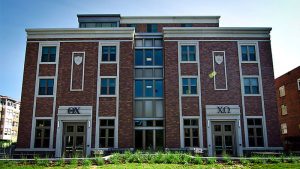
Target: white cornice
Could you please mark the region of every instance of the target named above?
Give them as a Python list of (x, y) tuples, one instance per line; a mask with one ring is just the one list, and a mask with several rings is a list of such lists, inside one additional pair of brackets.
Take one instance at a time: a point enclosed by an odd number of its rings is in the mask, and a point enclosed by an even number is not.
[(164, 27), (163, 30), (164, 37), (168, 38), (177, 37), (250, 37), (265, 38), (269, 38), (270, 36), (270, 32), (272, 28), (266, 27), (192, 27), (188, 28), (182, 27)]
[(121, 17), (120, 23), (123, 24), (130, 24), (149, 23), (219, 23), (219, 20), (220, 16), (123, 16), (125, 17)]
[(133, 38), (134, 36), (135, 29), (133, 28), (122, 27), (118, 27), (116, 28), (51, 28), (31, 29), (26, 29), (28, 39), (51, 38)]

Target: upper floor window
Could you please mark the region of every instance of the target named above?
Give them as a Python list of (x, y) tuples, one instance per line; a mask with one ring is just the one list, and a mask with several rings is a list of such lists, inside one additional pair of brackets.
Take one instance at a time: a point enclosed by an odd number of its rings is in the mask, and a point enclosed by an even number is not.
[(281, 114), (284, 115), (288, 114), (287, 111), (287, 106), (285, 105), (281, 105)]
[(189, 23), (185, 23), (180, 25), (182, 26), (180, 27), (193, 27), (193, 24)]
[(37, 148), (49, 148), (50, 138), (51, 120), (36, 120), (35, 135), (35, 142), (34, 147)]
[(300, 90), (300, 77), (298, 80), (297, 78), (298, 90)]
[(242, 61), (256, 61), (256, 50), (254, 45), (243, 45), (241, 46), (242, 56)]
[(151, 33), (158, 32), (158, 25), (156, 24), (147, 24), (147, 32)]
[(116, 46), (102, 46), (102, 61), (105, 62), (109, 62), (107, 61), (114, 62), (116, 61)]
[(281, 134), (287, 134), (287, 124), (286, 123), (282, 123), (281, 126)]
[(39, 82), (39, 89), (38, 94), (41, 95), (53, 95), (54, 81), (54, 79), (40, 79)]
[(199, 147), (199, 129), (198, 120), (196, 119), (184, 119), (184, 143), (185, 147)]
[(197, 94), (197, 78), (182, 78), (182, 90), (183, 94), (188, 95), (193, 94)]
[(279, 89), (279, 93), (280, 97), (281, 97), (285, 96), (285, 86), (281, 86)]
[(154, 39), (148, 38), (150, 39), (146, 38), (148, 39), (139, 39), (135, 40), (135, 46), (138, 47), (162, 47), (162, 40), (160, 39)]
[(135, 52), (135, 65), (138, 66), (162, 66), (163, 64), (163, 59), (162, 50), (160, 49), (136, 49)]
[(244, 78), (244, 90), (245, 94), (259, 94), (259, 91), (258, 78)]
[(135, 80), (135, 97), (163, 97), (163, 81), (161, 80)]
[(101, 27), (99, 28), (104, 27), (116, 27), (119, 25), (115, 22), (84, 22), (80, 23), (80, 28), (94, 28)]
[(101, 78), (101, 95), (115, 95), (116, 79), (114, 78)]
[(55, 62), (56, 60), (56, 47), (54, 46), (46, 46), (42, 47), (42, 53), (41, 62)]
[(196, 47), (193, 45), (185, 45), (181, 46), (181, 61), (196, 61)]

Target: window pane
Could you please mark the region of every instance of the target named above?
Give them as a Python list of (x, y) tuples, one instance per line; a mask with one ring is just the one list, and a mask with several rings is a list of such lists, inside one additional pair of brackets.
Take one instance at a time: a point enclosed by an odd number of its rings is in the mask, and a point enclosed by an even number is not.
[(187, 78), (183, 78), (182, 81), (183, 86), (188, 86), (188, 79)]
[(193, 147), (199, 147), (199, 143), (198, 138), (193, 138)]
[(39, 95), (45, 95), (46, 93), (46, 84), (47, 84), (46, 80), (42, 79), (40, 79), (39, 86)]
[(114, 120), (107, 120), (107, 121), (108, 124), (106, 125), (110, 126), (114, 126)]
[(136, 80), (135, 83), (135, 97), (143, 97), (143, 81), (141, 80)]
[(257, 146), (259, 147), (263, 147), (264, 145), (263, 137), (258, 137), (257, 140)]
[(254, 136), (254, 128), (248, 128), (248, 135), (250, 136)]
[(143, 101), (135, 101), (135, 117), (142, 117), (143, 107)]
[(138, 47), (142, 47), (143, 45), (143, 40), (136, 40), (136, 46)]
[(108, 129), (108, 137), (114, 137), (114, 129)]
[(250, 61), (256, 61), (255, 50), (255, 46), (248, 46)]
[(256, 136), (262, 136), (262, 128), (256, 128)]
[(190, 79), (191, 83), (191, 94), (197, 94), (197, 79), (196, 78), (192, 78)]
[(194, 119), (191, 120), (191, 125), (194, 126), (198, 126), (198, 120)]
[(155, 83), (156, 83), (155, 86), (155, 96), (158, 97), (163, 97), (163, 84), (162, 80), (156, 80)]
[(108, 138), (108, 147), (114, 147), (114, 138)]
[(163, 148), (164, 138), (163, 130), (156, 130), (156, 148), (158, 149)]
[(114, 95), (115, 93), (115, 79), (109, 79), (109, 93), (110, 95)]
[(186, 128), (184, 129), (185, 137), (190, 137), (190, 128)]
[(154, 77), (163, 77), (163, 70), (161, 69), (154, 69)]
[(262, 125), (262, 120), (260, 119), (255, 119), (255, 125)]
[(100, 126), (107, 126), (107, 120), (100, 120)]
[(182, 87), (183, 93), (184, 94), (190, 94), (190, 92), (188, 88), (188, 86), (184, 86)]
[(184, 124), (185, 126), (189, 126), (190, 124), (190, 120), (184, 120)]
[(247, 124), (250, 125), (254, 125), (254, 119), (247, 119)]
[(145, 101), (145, 117), (153, 117), (153, 101)]
[(190, 147), (190, 138), (185, 138), (185, 147)]
[(108, 50), (109, 52), (109, 47), (107, 46), (103, 46), (102, 49), (102, 61), (108, 61), (108, 52), (109, 54)]
[(44, 132), (44, 137), (50, 137), (50, 129), (48, 128), (49, 129), (45, 129)]
[(163, 117), (163, 101), (156, 101), (156, 117)]
[(247, 46), (241, 46), (242, 54), (242, 61), (248, 61), (247, 50)]
[(135, 69), (135, 77), (143, 77), (143, 69)]
[(145, 65), (153, 65), (153, 50), (151, 49), (146, 49), (145, 52)]
[(53, 91), (54, 81), (53, 79), (48, 79), (47, 82), (48, 83), (47, 86), (48, 86), (47, 91), (47, 95), (53, 95)]
[(153, 80), (145, 80), (145, 97), (153, 97)]
[(147, 77), (153, 77), (153, 69), (144, 69), (143, 72), (144, 70), (144, 75), (142, 76)]
[(198, 133), (199, 135), (198, 130), (199, 129), (194, 128), (193, 130), (192, 128), (193, 136), (194, 137), (198, 137)]
[(151, 39), (146, 39), (145, 42), (145, 47), (152, 47), (153, 46), (152, 42), (153, 44), (153, 40)]
[(249, 145), (250, 147), (254, 147), (255, 145), (255, 141), (254, 137), (249, 137)]
[(187, 46), (181, 46), (181, 60), (183, 61), (187, 61), (188, 60), (187, 57)]
[(163, 65), (163, 58), (162, 51), (160, 48), (159, 50), (155, 50), (155, 65)]
[(101, 79), (101, 94), (108, 94), (107, 91), (107, 79)]
[(195, 61), (196, 59), (195, 55), (196, 51), (195, 50), (195, 46), (189, 46), (189, 61)]
[(112, 61), (116, 61), (116, 48), (117, 47), (114, 46), (110, 47), (110, 59), (108, 60)]
[(143, 65), (143, 50), (138, 49), (136, 50), (135, 51), (135, 65)]
[(157, 47), (161, 47), (162, 45), (162, 40), (155, 40), (154, 43), (155, 43), (154, 46)]

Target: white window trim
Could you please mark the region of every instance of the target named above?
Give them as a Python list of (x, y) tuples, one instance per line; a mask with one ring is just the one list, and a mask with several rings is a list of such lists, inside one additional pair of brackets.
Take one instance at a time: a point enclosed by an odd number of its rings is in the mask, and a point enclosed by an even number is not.
[[(242, 64), (245, 63), (257, 63), (257, 64), (259, 63), (259, 59), (258, 54), (259, 56), (258, 51), (259, 51), (258, 48), (259, 50), (258, 46), (258, 42), (245, 42), (241, 43), (238, 43), (238, 47), (240, 51), (241, 51), (239, 56), (240, 58), (240, 60)], [(243, 61), (242, 58), (242, 53), (241, 46), (244, 46), (247, 45), (245, 46), (250, 45), (255, 46), (255, 53), (256, 61)]]
[[(54, 97), (56, 94), (56, 84), (55, 86), (56, 82), (56, 77), (54, 76), (39, 76), (37, 80), (38, 80), (38, 85), (36, 89), (36, 97), (41, 97), (39, 98), (46, 97)], [(39, 91), (40, 81), (42, 79), (52, 79), (54, 80), (53, 89), (53, 94), (51, 95), (39, 95)]]
[[(197, 42), (190, 42), (186, 41), (188, 42), (180, 42), (178, 43), (179, 47), (178, 45), (178, 50), (179, 56), (178, 56), (180, 64), (181, 63), (198, 63), (199, 61), (199, 43)], [(194, 61), (182, 61), (182, 56), (181, 58), (182, 53), (181, 50), (182, 46), (195, 46), (195, 51), (196, 49), (195, 54), (196, 60)]]
[[(39, 46), (38, 59), (38, 63), (39, 65), (48, 64), (56, 64), (58, 63), (59, 51), (60, 43), (58, 42), (40, 42)], [(56, 55), (55, 62), (43, 62), (41, 61), (42, 57), (42, 49), (43, 47), (47, 47), (50, 46), (55, 46), (56, 48)]]
[[(181, 96), (184, 97), (199, 97), (200, 94), (198, 88), (199, 88), (199, 84), (198, 83), (199, 83), (199, 79), (198, 76), (181, 76), (179, 84), (180, 84), (181, 92)], [(195, 78), (197, 80), (197, 87), (196, 85), (197, 90), (197, 94), (183, 94), (182, 87), (183, 87), (182, 84), (183, 86), (182, 81), (183, 78)]]
[[(261, 96), (262, 95), (262, 91), (260, 83), (260, 79), (258, 75), (245, 75), (243, 76), (242, 77), (242, 83), (241, 81), (242, 85), (243, 95), (246, 96)], [(244, 90), (244, 78), (257, 78), (258, 82), (259, 93), (257, 94), (246, 94)]]
[[(99, 93), (99, 97), (116, 97), (118, 96), (118, 92), (117, 88), (119, 84), (117, 83), (119, 83), (117, 79), (117, 76), (100, 76), (99, 81), (99, 86), (100, 88)], [(105, 95), (101, 94), (101, 80), (104, 79), (115, 79), (115, 94), (113, 95)]]
[[(37, 150), (41, 149), (42, 150), (51, 148), (52, 144), (51, 146), (51, 140), (53, 140), (53, 133), (52, 135), (51, 131), (53, 127), (52, 124), (53, 118), (51, 117), (35, 117), (34, 116), (32, 125), (31, 140), (32, 140), (31, 142), (32, 148), (30, 149)], [(49, 148), (36, 148), (34, 147), (35, 143), (35, 139), (36, 127), (36, 121), (38, 120), (50, 120), (50, 135)]]
[(300, 78), (296, 80), (298, 81), (297, 82), (298, 90), (300, 90)]
[(224, 65), (225, 81), (225, 85), (226, 87), (222, 89), (223, 88), (219, 88), (219, 89), (216, 87), (216, 79), (214, 75), (214, 90), (224, 90), (228, 90), (227, 75), (226, 59), (226, 55), (225, 51), (212, 51), (213, 63), (213, 71), (215, 71), (215, 53), (222, 53), (220, 52), (224, 53), (224, 57), (223, 60)]
[(285, 96), (285, 86), (283, 84), (280, 88), (279, 86), (279, 96), (281, 97)]
[[(99, 59), (101, 64), (118, 64), (119, 60), (120, 47), (119, 42), (101, 42), (99, 46), (99, 49), (100, 59)], [(102, 61), (102, 47), (104, 46), (115, 46), (116, 48), (116, 61)]]
[[(246, 128), (247, 134), (246, 132), (247, 137), (245, 138), (249, 139), (248, 132), (248, 119), (261, 119), (262, 122), (261, 127), (262, 125), (263, 137), (264, 142), (266, 138), (264, 133), (265, 133), (263, 121), (263, 119), (264, 121), (263, 116), (246, 116), (246, 121), (244, 123), (246, 124)], [(247, 146), (250, 148), (265, 148), (265, 146), (259, 147), (253, 147)], [(248, 140), (247, 141), (248, 143)]]
[[(70, 87), (70, 91), (83, 91), (84, 89), (84, 77), (85, 73), (84, 75), (85, 71), (85, 54), (84, 50), (83, 52), (77, 51), (79, 52), (72, 52), (72, 57), (71, 72), (71, 78)], [(81, 89), (74, 89), (72, 88), (73, 82), (73, 74), (74, 58), (74, 54), (78, 54), (76, 53), (83, 53), (83, 58), (82, 62), (83, 66), (82, 64), (83, 67), (82, 70), (83, 68), (82, 72), (83, 70), (82, 74), (83, 72), (82, 76), (82, 80)]]

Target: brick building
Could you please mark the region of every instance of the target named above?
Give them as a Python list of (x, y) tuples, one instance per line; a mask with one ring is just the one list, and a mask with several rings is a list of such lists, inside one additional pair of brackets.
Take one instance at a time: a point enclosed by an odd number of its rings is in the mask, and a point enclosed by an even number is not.
[(281, 136), (283, 144), (286, 150), (293, 151), (300, 151), (300, 65), (298, 67), (279, 77), (275, 80), (275, 84), (277, 92), (277, 100), (278, 114), (281, 127)]
[(53, 29), (27, 29), (27, 43), (23, 83), (20, 132), (21, 136), (17, 146), (17, 151), (30, 151), (55, 153), (56, 157), (73, 155), (74, 151), (88, 156), (96, 149), (125, 149), (129, 148), (158, 150), (164, 148), (175, 150), (201, 148), (209, 155), (218, 155), (225, 151), (235, 156), (243, 155), (244, 151), (261, 150), (281, 150), (280, 133), (276, 103), (270, 37), (271, 28), (219, 27), (219, 16), (122, 16), (114, 15), (78, 15), (79, 28)]

